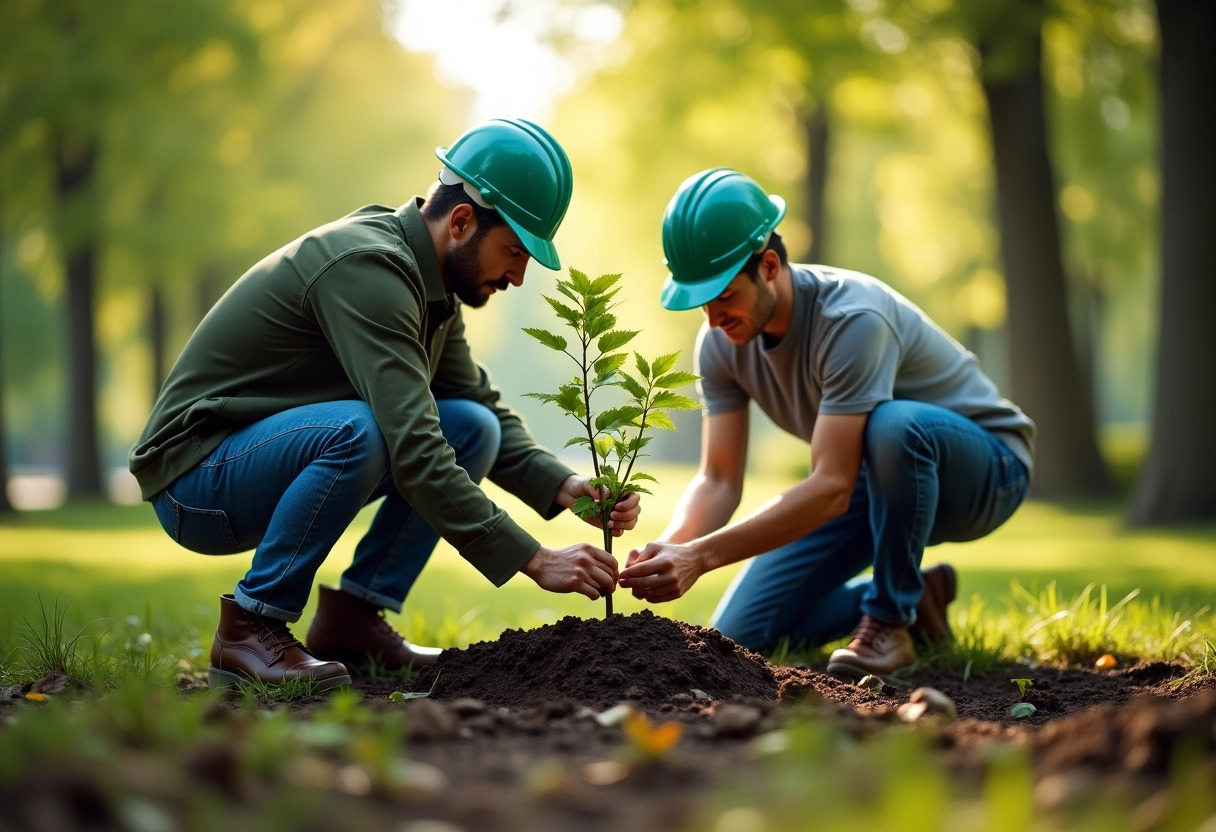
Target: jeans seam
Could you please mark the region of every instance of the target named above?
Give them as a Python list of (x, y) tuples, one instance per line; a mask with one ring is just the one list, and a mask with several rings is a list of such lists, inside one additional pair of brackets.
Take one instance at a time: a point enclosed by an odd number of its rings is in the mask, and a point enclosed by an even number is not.
[(339, 425), (320, 424), (295, 426), (263, 439), (236, 454), (215, 461), (207, 460), (199, 463), (199, 467), (218, 468), (228, 463), (239, 459), (255, 451), (272, 442), (292, 433), (309, 430), (324, 429), (341, 431), (351, 428), (350, 422)]
[[(324, 495), (318, 503), (313, 512), (307, 528), (301, 537), (296, 548), (287, 564), (281, 569), (278, 576), (272, 585), (267, 590), (268, 594), (275, 592), (283, 579), (292, 568), (311, 532), (315, 524), (316, 517), (318, 516), (332, 492), (334, 484), (340, 477), (350, 456), (351, 445), (349, 442), (346, 455), (343, 459), (340, 468), (332, 479)], [(349, 421), (338, 427), (340, 431), (354, 432), (353, 427)], [(280, 436), (291, 431), (284, 431)]]

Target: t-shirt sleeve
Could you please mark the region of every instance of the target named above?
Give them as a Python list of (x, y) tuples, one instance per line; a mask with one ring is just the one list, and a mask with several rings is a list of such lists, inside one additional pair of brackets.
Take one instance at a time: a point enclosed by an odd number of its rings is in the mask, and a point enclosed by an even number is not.
[(833, 325), (823, 342), (819, 358), (822, 380), (822, 395), (819, 412), (826, 415), (842, 415), (868, 413), (881, 403), (893, 399), (896, 375), (902, 356), (902, 348), (890, 324), (879, 314), (871, 310), (861, 310), (847, 314)]
[(694, 356), (694, 372), (701, 377), (695, 385), (701, 401), (709, 415), (736, 411), (747, 407), (749, 399), (747, 392), (739, 385), (732, 371), (720, 339), (713, 337), (711, 329), (703, 324), (696, 341)]

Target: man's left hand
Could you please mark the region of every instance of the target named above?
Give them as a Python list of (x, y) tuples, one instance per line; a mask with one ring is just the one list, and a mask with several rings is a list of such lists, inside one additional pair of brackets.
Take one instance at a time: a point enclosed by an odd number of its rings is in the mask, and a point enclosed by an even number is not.
[[(615, 505), (610, 515), (609, 526), (614, 537), (620, 537), (625, 531), (635, 528), (640, 511), (640, 499), (638, 493), (629, 493), (621, 498)], [(565, 508), (570, 508), (576, 499), (583, 496), (588, 496), (598, 501), (602, 498), (602, 490), (589, 484), (589, 478), (572, 475), (563, 482), (555, 498), (556, 502)], [(603, 527), (598, 516), (586, 517), (586, 522), (598, 528)]]

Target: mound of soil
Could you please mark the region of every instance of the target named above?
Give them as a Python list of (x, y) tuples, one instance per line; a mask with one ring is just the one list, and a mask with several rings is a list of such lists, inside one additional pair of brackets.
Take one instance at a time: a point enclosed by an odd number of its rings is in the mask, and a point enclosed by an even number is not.
[(602, 709), (627, 701), (644, 710), (655, 710), (665, 703), (699, 699), (726, 701), (741, 697), (777, 699), (778, 683), (771, 665), (760, 655), (744, 649), (717, 631), (657, 616), (646, 610), (629, 616), (615, 615), (607, 619), (565, 618), (533, 630), (506, 630), (497, 641), (476, 643), (464, 650), (446, 650), (434, 666), (415, 680), (413, 690), (430, 691), (433, 699), (473, 698), (494, 706), (513, 708), (528, 707), (544, 701), (562, 700)]

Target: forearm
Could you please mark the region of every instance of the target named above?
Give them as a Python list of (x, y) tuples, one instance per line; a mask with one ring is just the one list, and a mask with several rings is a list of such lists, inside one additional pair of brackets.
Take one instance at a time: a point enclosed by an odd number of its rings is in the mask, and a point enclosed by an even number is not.
[(813, 475), (774, 498), (738, 522), (692, 540), (690, 544), (698, 553), (707, 571), (769, 551), (798, 539), (846, 511), (852, 489), (845, 483)]
[(714, 479), (699, 472), (689, 484), (681, 498), (671, 520), (658, 540), (683, 543), (705, 536), (725, 526), (737, 508), (741, 498), (741, 488), (731, 483)]

